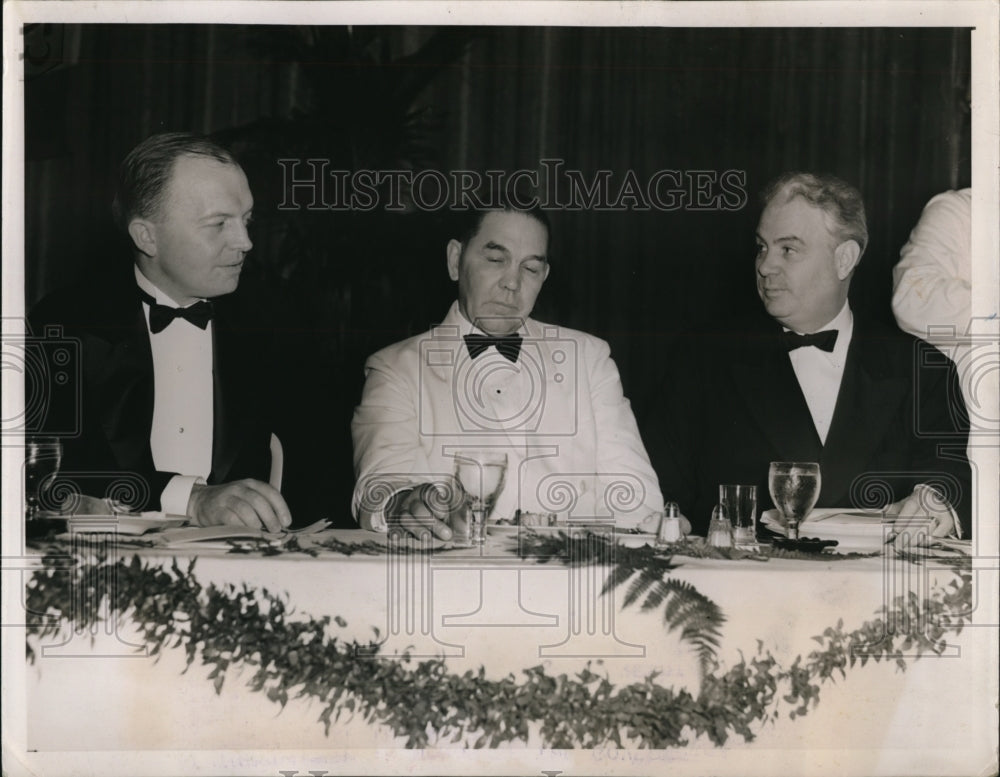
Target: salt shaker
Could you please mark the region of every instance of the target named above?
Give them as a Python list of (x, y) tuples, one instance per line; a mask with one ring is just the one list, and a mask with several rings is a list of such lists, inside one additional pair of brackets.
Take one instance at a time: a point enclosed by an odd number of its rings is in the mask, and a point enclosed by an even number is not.
[(665, 506), (665, 511), (659, 525), (657, 537), (657, 543), (661, 544), (677, 542), (681, 539), (681, 535), (680, 514), (678, 505), (674, 502), (668, 502)]
[(732, 526), (729, 519), (728, 511), (725, 505), (719, 503), (713, 510), (707, 536), (707, 544), (716, 547), (732, 547), (733, 543), (733, 539)]

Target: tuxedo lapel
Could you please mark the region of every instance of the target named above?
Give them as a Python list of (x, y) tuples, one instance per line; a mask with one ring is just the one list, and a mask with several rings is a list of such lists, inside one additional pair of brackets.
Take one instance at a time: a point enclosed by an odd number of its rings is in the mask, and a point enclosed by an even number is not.
[(150, 442), (154, 395), (152, 356), (146, 323), (138, 297), (133, 294), (124, 299), (115, 312), (121, 316), (110, 325), (90, 335), (95, 340), (89, 351), (93, 362), (85, 368), (93, 371), (94, 400), (99, 406), (100, 423), (119, 467), (153, 470)]
[[(239, 329), (234, 322), (229, 300), (215, 300), (216, 315), (213, 324), (213, 420), (212, 470), (209, 479), (210, 483), (225, 482), (241, 449), (242, 431), (231, 419), (253, 417), (242, 408), (253, 394), (254, 381), (253, 366), (259, 363), (259, 353), (255, 359), (248, 333)], [(258, 376), (258, 381), (266, 376)]]
[(902, 377), (886, 373), (885, 366), (887, 356), (879, 346), (877, 339), (866, 338), (864, 328), (857, 325), (849, 350), (835, 408), (821, 462), (823, 483), (824, 502), (835, 499), (839, 505), (848, 505), (851, 501), (851, 488), (855, 473), (865, 472), (865, 465), (871, 458), (886, 435), (886, 428), (897, 416), (896, 411), (908, 391), (908, 385)]
[[(740, 347), (722, 350), (729, 353), (729, 371), (737, 392), (743, 398), (762, 433), (771, 442), (771, 447), (787, 460), (820, 461), (822, 445), (785, 348), (780, 344), (776, 327), (773, 332), (769, 329), (757, 330), (747, 334)], [(741, 445), (740, 441), (720, 441), (724, 444)]]

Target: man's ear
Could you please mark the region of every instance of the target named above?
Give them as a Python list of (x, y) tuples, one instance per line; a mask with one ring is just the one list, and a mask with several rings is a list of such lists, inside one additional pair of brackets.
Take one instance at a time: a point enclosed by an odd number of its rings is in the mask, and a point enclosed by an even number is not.
[(156, 243), (153, 225), (149, 222), (143, 219), (135, 218), (128, 224), (128, 232), (137, 249), (143, 254), (151, 258), (156, 257)]
[(449, 275), (452, 281), (457, 281), (459, 278), (459, 269), (462, 250), (462, 243), (455, 239), (448, 241), (446, 252), (447, 252), (447, 263)]
[(842, 281), (847, 279), (856, 267), (859, 261), (861, 253), (860, 246), (854, 239), (842, 242), (836, 247), (834, 256), (835, 260), (838, 278)]

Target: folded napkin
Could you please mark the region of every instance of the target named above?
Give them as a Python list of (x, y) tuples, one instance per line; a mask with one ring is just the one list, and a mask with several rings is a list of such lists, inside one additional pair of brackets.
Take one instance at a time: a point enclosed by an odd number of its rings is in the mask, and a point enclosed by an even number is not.
[[(884, 519), (883, 511), (858, 511), (841, 508), (818, 508), (811, 511), (805, 520), (800, 523), (800, 536), (804, 536), (807, 530), (814, 533), (807, 535), (825, 538), (814, 532), (829, 533), (864, 535), (881, 534), (884, 526), (891, 530), (893, 518)], [(761, 522), (776, 533), (786, 535), (787, 531), (778, 509), (770, 509), (761, 513)]]
[[(799, 536), (827, 540), (837, 540), (841, 549), (873, 551), (883, 548), (894, 536), (895, 517), (886, 517), (882, 511), (862, 511), (839, 508), (819, 508), (811, 511), (807, 518), (799, 524)], [(761, 522), (772, 531), (783, 536), (788, 534), (777, 510), (771, 509), (761, 514)], [(931, 519), (907, 518), (907, 524), (914, 529), (926, 520), (928, 533)]]
[[(841, 550), (875, 551), (883, 548), (892, 531), (892, 521), (884, 522), (882, 512), (866, 512), (845, 510), (841, 508), (813, 509), (799, 527), (799, 536), (803, 538), (814, 538), (822, 540), (836, 540)], [(787, 530), (777, 510), (771, 509), (761, 514), (761, 523), (781, 536), (787, 536)]]

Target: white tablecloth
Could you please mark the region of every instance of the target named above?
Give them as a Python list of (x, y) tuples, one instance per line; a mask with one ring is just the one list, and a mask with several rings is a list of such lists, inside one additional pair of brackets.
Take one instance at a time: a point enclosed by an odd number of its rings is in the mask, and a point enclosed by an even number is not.
[[(995, 629), (970, 629), (949, 638), (945, 655), (908, 659), (905, 673), (892, 660), (852, 667), (844, 680), (822, 684), (818, 704), (803, 717), (789, 718), (790, 705), (782, 705), (778, 720), (756, 726), (752, 743), (732, 735), (721, 749), (702, 736), (684, 748), (655, 751), (603, 747), (576, 751), (546, 751), (535, 727), (528, 741), (496, 751), (462, 751), (462, 744), (431, 739), (433, 750), (405, 751), (405, 739), (382, 727), (341, 717), (327, 736), (317, 719), (323, 706), (314, 700), (291, 699), (284, 708), (245, 687), (254, 670), (230, 671), (218, 695), (200, 661), (187, 668), (183, 649), (168, 649), (156, 659), (143, 655), (142, 640), (129, 618), (116, 616), (99, 633), (74, 634), (70, 628), (33, 644), (37, 659), (25, 672), (27, 745), (38, 763), (69, 763), (82, 773), (157, 772), (169, 751), (183, 751), (184, 769), (271, 774), (286, 770), (356, 773), (362, 769), (438, 773), (493, 772), (644, 773), (713, 771), (717, 773), (976, 774), (995, 758)], [(282, 594), (299, 615), (332, 616), (327, 635), (366, 643), (377, 630), (384, 638), (383, 655), (408, 650), (415, 656), (445, 656), (449, 673), (478, 672), (497, 680), (541, 664), (550, 677), (589, 668), (619, 688), (658, 672), (657, 684), (697, 694), (701, 684), (698, 659), (691, 645), (663, 626), (662, 607), (648, 612), (622, 603), (628, 584), (602, 596), (599, 592), (614, 557), (604, 565), (569, 566), (556, 560), (543, 564), (505, 552), (509, 539), (478, 551), (396, 555), (238, 555), (209, 550), (139, 552), (145, 563), (168, 566), (197, 556), (195, 576), (202, 586), (234, 584)], [(721, 607), (726, 618), (717, 655), (722, 671), (765, 650), (785, 666), (818, 647), (814, 638), (841, 620), (848, 631), (874, 618), (881, 605), (907, 590), (923, 597), (955, 576), (950, 566), (916, 565), (881, 557), (845, 560), (717, 560), (675, 556), (670, 576), (688, 582)], [(368, 533), (336, 533), (345, 542), (373, 539)]]

